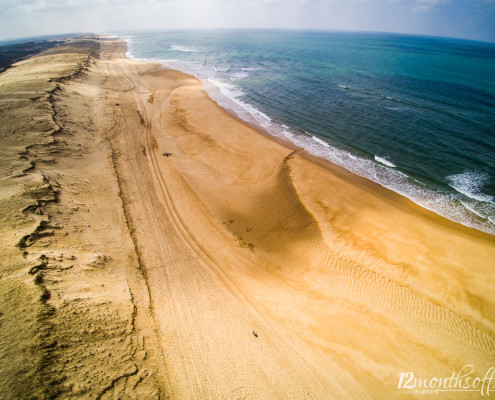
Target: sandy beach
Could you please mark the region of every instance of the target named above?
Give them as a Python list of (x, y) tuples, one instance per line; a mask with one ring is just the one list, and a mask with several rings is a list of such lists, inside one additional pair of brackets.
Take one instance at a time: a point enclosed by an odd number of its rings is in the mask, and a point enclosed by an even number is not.
[[(412, 371), (417, 378), (450, 377), (467, 365), (474, 366), (473, 376), (483, 376), (495, 363), (495, 238), (445, 219), (380, 186), (277, 141), (241, 121), (210, 99), (197, 78), (153, 64), (125, 58), (126, 44), (118, 39), (88, 38), (74, 40), (22, 62), (0, 75), (1, 145), (0, 234), (0, 353), (4, 362), (0, 370), (0, 398), (157, 399), (396, 399), (421, 398), (425, 395), (398, 390), (400, 373)], [(480, 392), (440, 392), (438, 399), (480, 398)]]

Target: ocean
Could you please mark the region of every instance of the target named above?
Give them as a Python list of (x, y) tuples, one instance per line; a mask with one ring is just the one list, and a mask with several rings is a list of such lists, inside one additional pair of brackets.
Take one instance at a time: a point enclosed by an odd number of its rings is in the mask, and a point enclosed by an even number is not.
[(246, 121), (257, 124), (274, 136), (290, 141), (311, 153), (405, 196), (420, 205), (449, 219), (484, 232), (495, 234), (495, 44), (454, 39), (379, 33), (356, 33), (301, 31), (203, 31), (168, 31), (119, 34), (128, 41), (128, 57), (156, 62), (191, 74), (202, 80), (211, 97)]

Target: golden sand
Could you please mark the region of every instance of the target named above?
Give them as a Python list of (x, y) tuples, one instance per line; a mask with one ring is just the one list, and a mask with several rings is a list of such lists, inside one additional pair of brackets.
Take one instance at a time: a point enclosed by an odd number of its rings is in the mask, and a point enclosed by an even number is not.
[[(74, 131), (66, 138), (68, 153), (54, 156), (59, 163), (35, 167), (50, 177), (57, 175), (61, 194), (50, 223), (64, 219), (64, 229), (55, 230), (45, 248), (41, 238), (25, 245), (25, 262), (58, 252), (77, 259), (61, 283), (43, 282), (44, 290), (58, 294), (42, 303), (56, 310), (49, 318), (59, 347), (71, 330), (56, 319), (59, 312), (83, 309), (80, 317), (72, 317), (77, 330), (89, 318), (101, 341), (82, 333), (74, 346), (58, 348), (49, 360), (56, 366), (41, 371), (64, 377), (57, 384), (64, 395), (137, 398), (258, 399), (365, 399), (412, 398), (415, 393), (398, 393), (399, 373), (411, 371), (419, 378), (448, 377), (470, 363), (480, 377), (495, 363), (495, 239), (452, 223), (375, 184), (274, 141), (228, 113), (211, 100), (194, 77), (153, 64), (124, 59), (125, 43), (118, 41), (103, 41), (97, 56), (90, 57), (86, 72), (61, 85), (59, 108)], [(441, 392), (436, 398), (479, 398), (480, 392)], [(28, 273), (18, 268), (20, 279), (28, 280)], [(99, 356), (111, 354), (104, 364)], [(74, 203), (79, 210), (67, 214)], [(55, 367), (66, 359), (66, 368)]]

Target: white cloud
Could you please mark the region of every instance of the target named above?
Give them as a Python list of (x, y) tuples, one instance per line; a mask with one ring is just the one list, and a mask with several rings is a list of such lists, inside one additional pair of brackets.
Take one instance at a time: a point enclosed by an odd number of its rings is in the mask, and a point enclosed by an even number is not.
[(169, 0), (95, 0), (0, 0), (0, 9), (4, 12), (22, 12), (26, 13), (39, 12), (70, 12), (84, 8), (88, 10), (92, 9), (96, 10), (104, 8), (112, 8), (116, 10), (129, 7), (137, 8), (150, 7), (165, 6), (178, 3), (187, 4), (189, 1)]
[[(194, 28), (281, 28), (370, 30), (449, 35), (463, 28), (470, 35), (468, 30), (478, 29), (473, 23), (467, 28), (465, 17), (462, 21), (443, 21), (443, 26), (436, 22), (451, 10), (472, 9), (474, 15), (494, 15), (495, 0), (239, 0), (36, 0), (0, 0), (0, 38), (68, 32), (113, 32), (121, 30)], [(493, 32), (493, 22), (486, 30)], [(442, 8), (442, 13), (434, 12)]]
[(413, 8), (419, 11), (428, 11), (433, 8), (442, 4), (446, 4), (450, 2), (447, 0), (414, 0)]

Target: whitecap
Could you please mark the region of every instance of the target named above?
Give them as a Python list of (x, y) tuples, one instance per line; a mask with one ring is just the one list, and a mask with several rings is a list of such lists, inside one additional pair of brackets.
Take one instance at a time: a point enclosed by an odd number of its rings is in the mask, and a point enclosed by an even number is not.
[(233, 73), (230, 77), (230, 79), (233, 81), (246, 78), (249, 77), (249, 74), (243, 70), (244, 71), (240, 71)]
[(478, 216), (483, 219), (487, 219), (487, 216), (482, 214), (479, 212), (473, 207), (465, 202), (461, 200), (459, 200), (461, 204), (465, 207), (470, 211)]
[(315, 136), (311, 136), (313, 140), (322, 145), (326, 147), (330, 147), (330, 145), (324, 141)]
[(198, 50), (190, 48), (180, 45), (170, 45), (169, 48), (174, 51), (189, 52), (194, 52), (198, 51)]
[(449, 183), (449, 186), (456, 190), (458, 192), (472, 199), (485, 202), (493, 202), (495, 197), (482, 193), (481, 190), (490, 177), (486, 172), (466, 171), (465, 172), (458, 174), (447, 176), (446, 179)]
[(397, 166), (394, 164), (388, 160), (384, 158), (380, 157), (376, 155), (375, 154), (374, 159), (377, 161), (389, 167), (395, 168)]
[(237, 98), (242, 96), (245, 94), (240, 89), (232, 84), (218, 79), (212, 78), (208, 78), (207, 80), (218, 88), (219, 88), (221, 93), (228, 98), (236, 102), (237, 104)]

